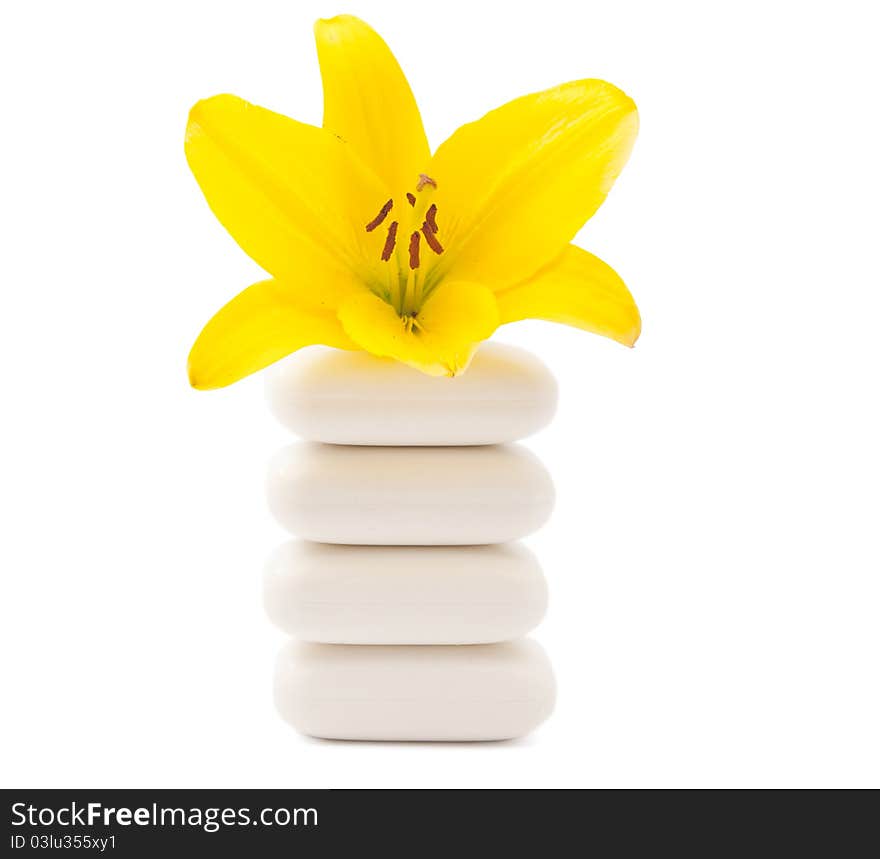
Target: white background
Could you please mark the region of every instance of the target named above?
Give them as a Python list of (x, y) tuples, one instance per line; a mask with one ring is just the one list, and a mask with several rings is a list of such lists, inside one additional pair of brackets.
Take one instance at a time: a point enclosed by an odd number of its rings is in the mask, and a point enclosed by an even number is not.
[[(0, 22), (2, 273), (2, 619), (2, 780), (6, 786), (598, 786), (880, 786), (878, 482), (878, 348), (880, 195), (876, 32), (870, 3), (350, 2), (7, 3)], [(434, 146), (462, 123), (519, 94), (578, 77), (606, 77), (632, 94), (640, 108), (642, 131), (632, 159), (608, 201), (578, 238), (622, 272), (641, 306), (645, 333), (634, 351), (574, 330), (529, 322), (503, 329), (498, 338), (534, 349), (559, 377), (562, 404), (554, 425), (530, 441), (557, 479), (558, 505), (552, 522), (529, 543), (543, 560), (551, 591), (551, 611), (537, 634), (552, 658), (560, 685), (557, 712), (536, 734), (520, 742), (479, 746), (333, 744), (303, 739), (281, 721), (271, 704), (271, 666), (282, 639), (262, 614), (262, 559), (284, 537), (263, 504), (264, 461), (287, 437), (266, 412), (259, 377), (210, 394), (188, 389), (184, 364), (191, 341), (214, 310), (261, 274), (212, 217), (184, 163), (182, 144), (187, 110), (199, 98), (226, 90), (307, 121), (321, 122), (321, 91), (311, 32), (313, 19), (341, 11), (358, 13), (385, 35), (409, 75)]]

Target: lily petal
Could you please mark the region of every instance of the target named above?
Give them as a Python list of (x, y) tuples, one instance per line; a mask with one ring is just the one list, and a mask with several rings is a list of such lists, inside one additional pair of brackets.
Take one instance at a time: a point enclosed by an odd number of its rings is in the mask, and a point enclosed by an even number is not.
[(185, 146), (188, 162), (212, 210), (244, 250), (269, 273), (282, 280), (315, 283), (313, 296), (306, 296), (316, 308), (332, 309), (352, 285), (351, 273), (380, 252), (370, 245), (364, 225), (390, 194), (344, 143), (327, 131), (306, 125), (228, 95), (221, 95), (197, 103), (190, 113)]
[(637, 133), (638, 120), (635, 105), (621, 90), (601, 80), (581, 80), (517, 99), (458, 129), (438, 150), (426, 171), (437, 183), (435, 198), (446, 253), (435, 265), (434, 280), (442, 275), (481, 282), (497, 289), (515, 284), (552, 260), (600, 206), (628, 158)]
[(250, 286), (222, 308), (206, 325), (193, 346), (188, 359), (189, 381), (194, 388), (203, 390), (223, 387), (263, 368), (306, 345), (323, 344), (345, 349), (357, 349), (344, 332), (335, 314), (310, 309), (297, 299), (290, 289), (273, 280), (265, 280)]
[(641, 332), (641, 320), (635, 301), (622, 280), (613, 269), (597, 257), (571, 244), (557, 259), (525, 282), (496, 294), (502, 324), (525, 319), (539, 319), (566, 324), (608, 337), (627, 346), (633, 346)]
[(315, 23), (315, 34), (324, 90), (324, 127), (337, 134), (355, 148), (366, 165), (398, 195), (412, 189), (430, 158), (430, 151), (417, 105), (405, 76), (391, 51), (379, 35), (360, 19), (349, 15), (342, 15)]
[(419, 312), (412, 328), (385, 301), (370, 293), (353, 294), (340, 308), (339, 316), (346, 333), (364, 349), (376, 355), (397, 359), (430, 375), (453, 376), (466, 369), (479, 342), (489, 337), (498, 325), (498, 312), (495, 298), (490, 290), (477, 284), (445, 281), (428, 297)]

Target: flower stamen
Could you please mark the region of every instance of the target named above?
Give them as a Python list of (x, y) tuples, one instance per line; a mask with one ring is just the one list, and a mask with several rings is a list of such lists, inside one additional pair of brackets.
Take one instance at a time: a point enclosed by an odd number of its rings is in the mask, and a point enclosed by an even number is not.
[(418, 269), (420, 262), (419, 254), (420, 232), (413, 232), (410, 237), (409, 250), (409, 265), (411, 270), (415, 270)]
[(435, 236), (436, 227), (432, 228), (427, 219), (422, 226), (421, 231), (428, 245), (434, 253), (439, 255), (443, 253), (444, 248)]
[[(417, 226), (419, 217), (423, 216), (421, 227), (410, 234), (408, 249), (410, 271), (414, 272), (420, 267), (420, 240), (423, 235), (427, 245), (434, 254), (441, 255), (445, 249), (437, 237), (439, 230), (436, 219), (437, 211), (436, 202), (423, 209), (428, 200), (419, 206), (416, 194), (406, 191), (406, 200), (415, 211), (412, 216), (411, 227)], [(396, 219), (390, 223), (381, 255), (382, 262), (390, 261), (395, 252), (399, 223)], [(366, 226), (367, 232), (371, 232), (384, 222), (393, 207), (393, 199), (388, 199), (378, 213)], [(420, 173), (415, 192), (420, 192), (427, 187), (437, 189), (437, 182), (426, 174)], [(401, 301), (408, 287), (400, 290)], [(404, 228), (411, 225), (405, 223)]]
[(382, 207), (379, 212), (366, 226), (366, 231), (371, 232), (377, 228), (385, 219), (393, 207), (393, 199), (389, 199)]
[(390, 258), (394, 250), (396, 242), (396, 235), (398, 227), (398, 222), (393, 220), (389, 226), (385, 242), (381, 256), (382, 260), (387, 262)]
[(437, 207), (435, 203), (432, 203), (425, 214), (425, 222), (434, 234), (438, 232), (438, 227), (436, 223), (436, 217)]

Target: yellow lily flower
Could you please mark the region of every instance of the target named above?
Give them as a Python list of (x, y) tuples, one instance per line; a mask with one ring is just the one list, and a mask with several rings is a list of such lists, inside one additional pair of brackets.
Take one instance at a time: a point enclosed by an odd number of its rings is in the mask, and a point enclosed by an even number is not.
[(622, 279), (600, 259), (568, 243), (603, 201), (630, 154), (638, 126), (635, 104), (622, 91), (601, 80), (580, 80), (513, 100), (458, 130), (431, 155), (416, 102), (401, 69), (384, 41), (366, 23), (347, 15), (316, 23), (315, 30), (325, 98), (323, 129), (303, 124), (226, 94), (198, 102), (190, 112), (185, 145), (187, 160), (212, 210), (244, 250), (272, 276), (247, 288), (210, 319), (189, 353), (189, 375), (192, 386), (204, 390), (228, 385), (307, 345), (321, 344), (394, 358), (433, 375), (455, 375), (466, 368), (478, 344), (503, 324), (532, 317), (568, 324), (633, 345), (641, 330), (638, 310)]

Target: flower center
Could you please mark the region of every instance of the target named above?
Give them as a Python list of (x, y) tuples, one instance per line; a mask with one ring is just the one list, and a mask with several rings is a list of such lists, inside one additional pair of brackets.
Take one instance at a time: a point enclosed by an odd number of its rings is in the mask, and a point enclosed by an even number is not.
[[(423, 300), (427, 297), (423, 292), (424, 280), (419, 271), (423, 261), (422, 242), (435, 255), (443, 254), (444, 249), (438, 237), (437, 204), (430, 201), (431, 192), (437, 188), (437, 182), (426, 174), (420, 174), (415, 187), (416, 193), (406, 192), (406, 199), (412, 210), (408, 215), (409, 242), (398, 243), (398, 233), (403, 216), (390, 221), (380, 256), (381, 261), (389, 263), (387, 288), (381, 290), (381, 296), (396, 309), (403, 320), (408, 331), (417, 326), (415, 318)], [(386, 201), (372, 220), (365, 225), (366, 232), (372, 232), (386, 221), (394, 208), (394, 198)]]

